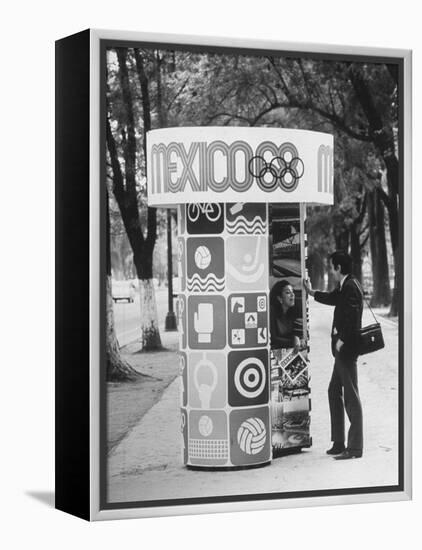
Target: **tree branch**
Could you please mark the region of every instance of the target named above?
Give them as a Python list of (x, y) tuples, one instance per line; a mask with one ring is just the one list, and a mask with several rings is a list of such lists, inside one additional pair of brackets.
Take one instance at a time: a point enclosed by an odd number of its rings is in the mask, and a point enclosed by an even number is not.
[(116, 200), (123, 199), (125, 190), (124, 189), (124, 180), (122, 172), (120, 163), (118, 159), (118, 155), (117, 150), (116, 143), (112, 132), (109, 118), (107, 116), (106, 129), (106, 138), (107, 146), (109, 151), (113, 174), (113, 192), (116, 197)]
[(150, 112), (151, 112), (149, 92), (148, 79), (146, 75), (145, 70), (143, 58), (138, 48), (134, 48), (136, 67), (141, 89), (142, 101), (143, 123), (143, 149), (144, 153), (145, 163), (146, 165), (146, 134), (151, 128), (151, 117)]
[(303, 66), (303, 60), (299, 58), (298, 65), (299, 65), (302, 76), (305, 86), (306, 91), (307, 93), (308, 101), (312, 101), (312, 91), (310, 90), (309, 83), (308, 75), (306, 73)]
[(282, 74), (277, 67), (274, 58), (271, 56), (267, 58), (273, 67), (281, 83), (282, 88), (286, 98), (290, 99), (291, 97), (291, 93)]
[(369, 237), (369, 232), (368, 230), (364, 239), (360, 244), (360, 247), (361, 249), (365, 246), (368, 241)]
[(135, 124), (132, 99), (127, 64), (127, 48), (116, 48), (119, 67), (119, 77), (122, 93), (126, 122), (127, 134), (126, 141), (123, 148), (123, 152), (125, 163), (125, 168), (126, 190), (132, 197), (136, 197), (136, 147)]
[(262, 87), (259, 87), (258, 90), (262, 95), (268, 103), (270, 106), (272, 103), (272, 102), (266, 92)]
[(362, 203), (360, 206), (360, 211), (356, 219), (355, 218), (356, 225), (360, 225), (362, 222), (366, 212), (367, 202), (367, 194), (365, 191), (363, 198)]
[(250, 125), (250, 121), (249, 119), (245, 117), (240, 115), (236, 115), (228, 112), (219, 112), (207, 118), (207, 124), (209, 124), (220, 117), (228, 117), (231, 119), (237, 119), (246, 122)]
[[(143, 147), (146, 169), (147, 167), (146, 142), (146, 134), (151, 128), (151, 112), (148, 81), (146, 74), (142, 56), (137, 48), (135, 48), (135, 59), (139, 81), (141, 86), (143, 114), (144, 132)], [(151, 256), (155, 245), (157, 231), (157, 219), (156, 208), (147, 207), (147, 226), (146, 245)], [(160, 66), (158, 66), (158, 70), (160, 71)], [(160, 104), (158, 108), (162, 108)]]
[(169, 112), (172, 106), (181, 93), (182, 93), (186, 86), (189, 81), (189, 78), (187, 78), (179, 89), (169, 103), (168, 102), (167, 111)]
[(390, 199), (389, 195), (385, 192), (383, 188), (380, 185), (379, 189), (380, 197), (381, 199), (384, 203), (387, 208), (390, 206)]

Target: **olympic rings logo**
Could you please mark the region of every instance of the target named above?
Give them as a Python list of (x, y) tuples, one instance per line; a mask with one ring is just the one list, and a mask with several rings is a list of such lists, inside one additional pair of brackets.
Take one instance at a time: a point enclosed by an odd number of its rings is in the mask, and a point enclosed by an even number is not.
[(273, 157), (268, 163), (262, 155), (256, 155), (250, 159), (248, 165), (249, 173), (256, 178), (258, 185), (263, 191), (270, 192), (274, 191), (278, 185), (286, 192), (293, 192), (297, 187), (300, 179), (304, 173), (304, 165), (298, 154), (297, 148), (291, 143), (284, 143), (279, 150), (279, 155)]

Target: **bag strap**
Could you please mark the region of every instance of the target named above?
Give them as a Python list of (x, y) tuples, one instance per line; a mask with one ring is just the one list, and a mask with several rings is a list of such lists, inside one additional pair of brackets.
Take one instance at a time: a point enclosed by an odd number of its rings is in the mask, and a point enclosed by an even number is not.
[(363, 299), (367, 305), (373, 316), (376, 323), (377, 322), (378, 324), (378, 321), (368, 301), (365, 296), (361, 285), (359, 281), (353, 277), (352, 278), (353, 282), (355, 283), (357, 287), (360, 291)]

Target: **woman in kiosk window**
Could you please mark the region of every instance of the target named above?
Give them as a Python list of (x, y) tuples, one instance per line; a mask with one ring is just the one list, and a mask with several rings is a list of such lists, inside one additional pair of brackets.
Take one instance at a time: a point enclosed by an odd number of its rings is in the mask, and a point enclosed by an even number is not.
[(271, 339), (271, 348), (276, 349), (284, 348), (285, 349), (293, 348), (296, 352), (306, 347), (306, 343), (303, 339), (303, 322), (302, 317), (295, 306), (295, 295), (292, 285), (286, 280), (282, 280), (275, 283), (270, 293)]

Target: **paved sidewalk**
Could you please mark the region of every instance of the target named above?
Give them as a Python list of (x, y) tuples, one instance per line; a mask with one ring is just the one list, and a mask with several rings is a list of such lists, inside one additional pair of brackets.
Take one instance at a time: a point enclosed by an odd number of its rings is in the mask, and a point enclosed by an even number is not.
[[(310, 301), (311, 327), (310, 384), (312, 393), (311, 432), (314, 446), (299, 453), (275, 459), (270, 465), (261, 468), (236, 471), (191, 471), (182, 465), (179, 413), (179, 379), (170, 384), (159, 402), (154, 405), (118, 445), (109, 458), (109, 485), (108, 501), (113, 502), (279, 492), (395, 485), (398, 481), (398, 327), (395, 321), (381, 319), (386, 345), (386, 349), (359, 359), (359, 380), (364, 416), (364, 456), (357, 460), (339, 462), (324, 454), (329, 443), (329, 417), (327, 389), (332, 367), (332, 359), (329, 349), (329, 336), (333, 309)], [(363, 324), (371, 320), (369, 312), (365, 311)]]

